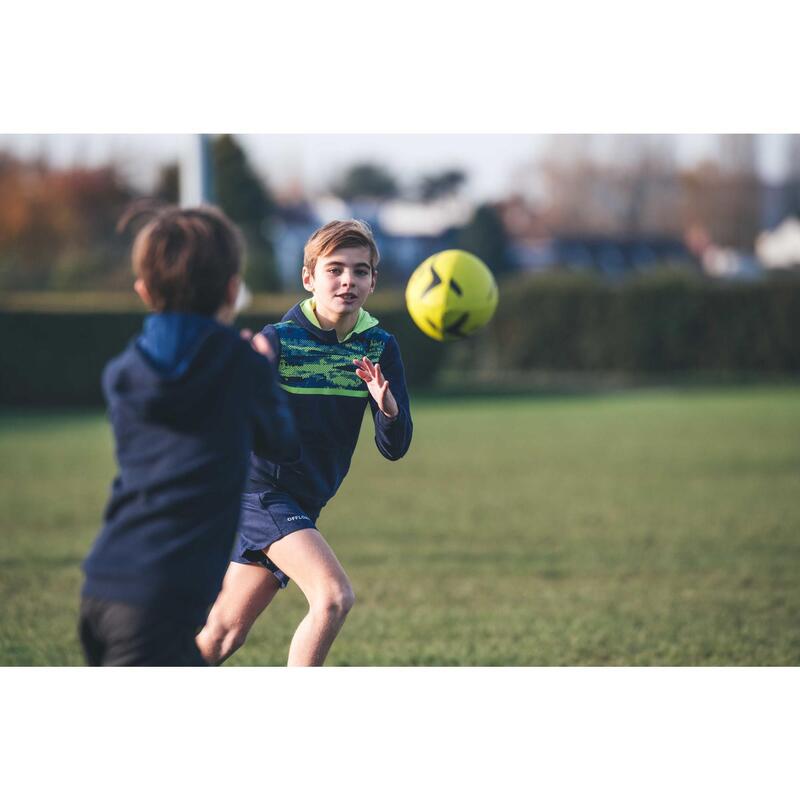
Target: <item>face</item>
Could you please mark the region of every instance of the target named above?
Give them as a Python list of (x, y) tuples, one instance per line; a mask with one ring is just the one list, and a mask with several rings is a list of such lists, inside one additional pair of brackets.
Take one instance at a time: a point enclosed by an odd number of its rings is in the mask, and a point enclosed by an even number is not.
[(359, 310), (375, 288), (375, 275), (370, 266), (370, 253), (367, 247), (340, 248), (329, 255), (317, 259), (313, 274), (303, 267), (303, 285), (309, 291), (313, 292), (318, 312), (337, 318), (346, 316)]

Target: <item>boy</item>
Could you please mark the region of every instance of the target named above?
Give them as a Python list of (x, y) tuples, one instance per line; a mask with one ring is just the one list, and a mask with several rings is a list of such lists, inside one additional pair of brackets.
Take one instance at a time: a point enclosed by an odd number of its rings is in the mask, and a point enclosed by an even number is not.
[(220, 211), (209, 207), (182, 210), (170, 207), (160, 211), (137, 235), (132, 250), (136, 292), (155, 313), (146, 318), (142, 334), (105, 368), (102, 382), (115, 439), (119, 472), (114, 481), (101, 532), (86, 560), (79, 628), (86, 659), (90, 665), (205, 665), (194, 638), (221, 586), (237, 527), (250, 450), (277, 462), (299, 457), (299, 443), (284, 393), (278, 390), (265, 339), (259, 336), (252, 347), (230, 326), (240, 282), (242, 247), (235, 227)]
[(279, 383), (288, 396), (302, 440), (299, 463), (281, 466), (256, 454), (252, 457), (248, 490), (244, 496), (239, 536), (222, 590), (197, 641), (206, 661), (219, 664), (243, 644), (250, 627), (291, 575), (305, 594), (310, 609), (291, 640), (288, 665), (321, 665), (354, 600), (351, 582), (315, 524), (321, 509), (336, 492), (348, 470), (368, 403), (375, 423), (375, 438), (379, 451), (389, 460), (401, 459), (410, 445), (412, 426), (403, 368), (397, 343), (362, 306), (375, 287), (379, 255), (370, 229), (363, 221), (333, 221), (315, 232), (306, 243), (302, 273), (303, 286), (314, 295), (291, 309), (279, 324), (266, 326), (263, 331), (279, 361)]

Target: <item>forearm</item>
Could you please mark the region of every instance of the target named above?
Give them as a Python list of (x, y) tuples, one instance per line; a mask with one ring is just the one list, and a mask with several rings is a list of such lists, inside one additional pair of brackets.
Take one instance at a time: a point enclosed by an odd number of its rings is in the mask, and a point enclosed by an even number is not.
[(379, 408), (375, 413), (375, 439), (376, 445), (383, 456), (390, 460), (397, 460), (403, 457), (409, 448), (412, 436), (413, 428), (410, 414), (406, 408), (400, 407), (396, 416), (392, 418), (387, 417)]
[(395, 419), (399, 413), (399, 405), (389, 389), (387, 389), (382, 402), (379, 406), (380, 411), (389, 419)]

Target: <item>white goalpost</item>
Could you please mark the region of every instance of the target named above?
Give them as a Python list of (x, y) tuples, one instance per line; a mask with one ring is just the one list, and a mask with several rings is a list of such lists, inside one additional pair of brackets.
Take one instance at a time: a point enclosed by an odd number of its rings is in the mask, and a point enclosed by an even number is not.
[(180, 163), (179, 192), (181, 207), (195, 206), (205, 203), (210, 203), (214, 202), (213, 177), (213, 165), (211, 149), (211, 134), (192, 134), (187, 136)]

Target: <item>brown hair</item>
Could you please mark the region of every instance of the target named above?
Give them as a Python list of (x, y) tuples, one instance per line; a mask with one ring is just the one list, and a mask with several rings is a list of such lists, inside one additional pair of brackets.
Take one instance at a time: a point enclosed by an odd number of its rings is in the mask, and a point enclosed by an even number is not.
[(135, 274), (144, 281), (156, 312), (170, 311), (189, 312), (211, 316), (224, 304), (230, 278), (240, 272), (244, 253), (243, 241), (237, 228), (220, 209), (211, 206), (183, 209), (173, 206), (159, 206), (138, 204), (131, 207), (119, 221), (118, 230), (124, 229), (135, 218), (145, 214), (152, 217), (137, 234), (132, 247), (132, 261)]
[(370, 226), (365, 221), (352, 219), (343, 221), (335, 220), (325, 225), (313, 233), (305, 245), (303, 265), (312, 275), (318, 258), (327, 256), (338, 249), (352, 247), (366, 247), (370, 253), (370, 265), (374, 273), (377, 267), (380, 257)]

